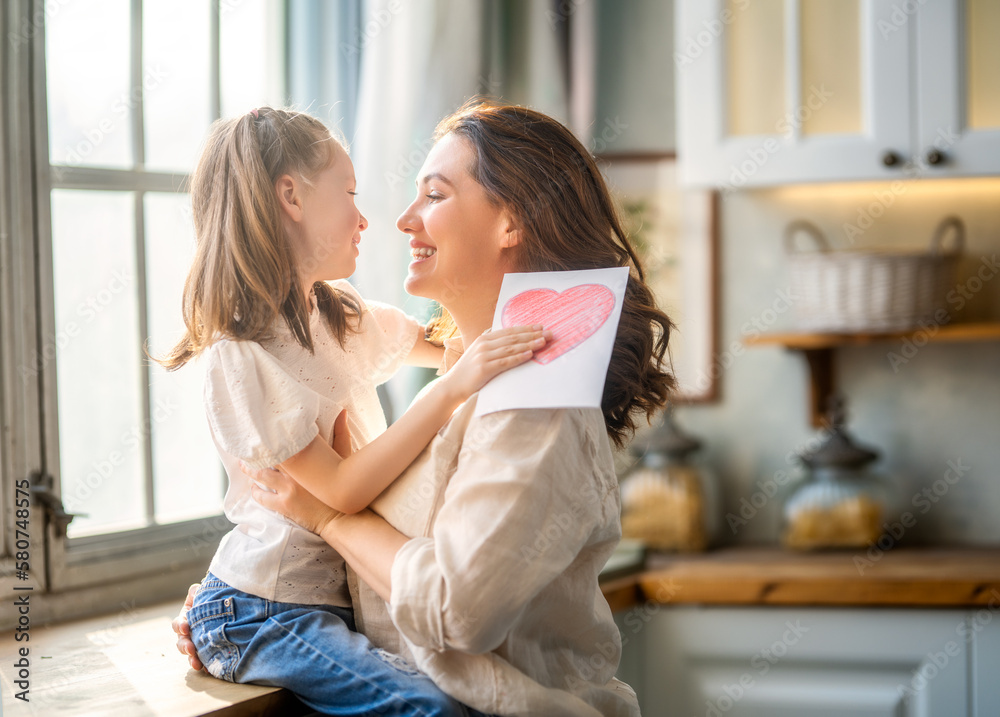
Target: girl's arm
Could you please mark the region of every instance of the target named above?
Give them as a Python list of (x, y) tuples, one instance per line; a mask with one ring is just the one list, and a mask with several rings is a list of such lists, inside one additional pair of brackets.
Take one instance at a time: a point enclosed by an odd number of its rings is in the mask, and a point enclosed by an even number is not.
[(445, 351), (444, 347), (436, 345), (427, 340), (424, 328), (420, 327), (420, 334), (404, 362), (408, 365), (430, 368), (436, 368), (440, 367)]
[(362, 510), (390, 484), (419, 454), (460, 404), (498, 374), (530, 359), (534, 351), (543, 347), (551, 333), (542, 331), (540, 326), (510, 328), (484, 334), (475, 341), (451, 370), (379, 437), (360, 450), (344, 459), (318, 435), (305, 449), (281, 463), (280, 467), (317, 498), (338, 511), (350, 514)]
[[(372, 511), (365, 510), (349, 515), (338, 512), (319, 500), (289, 475), (274, 469), (247, 470), (256, 483), (252, 488), (253, 498), (263, 506), (288, 517), (306, 529), (317, 534), (340, 553), (343, 558), (355, 569), (360, 579), (374, 589), (387, 603), (391, 597), (391, 571), (396, 554), (410, 539)], [(185, 654), (193, 654), (182, 641), (189, 635), (185, 615), (188, 603), (175, 622), (174, 631), (179, 636), (178, 649)]]

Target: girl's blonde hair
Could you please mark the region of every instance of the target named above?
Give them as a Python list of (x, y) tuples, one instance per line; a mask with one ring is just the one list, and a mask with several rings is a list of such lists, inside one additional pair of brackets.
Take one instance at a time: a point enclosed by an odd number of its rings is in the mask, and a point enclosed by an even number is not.
[[(283, 231), (275, 182), (280, 177), (294, 172), (306, 183), (335, 161), (342, 147), (320, 121), (304, 113), (263, 107), (237, 118), (215, 121), (190, 184), (197, 249), (183, 292), (183, 315), (186, 331), (179, 343), (159, 362), (170, 370), (178, 369), (221, 338), (256, 341), (268, 338), (278, 317), (284, 320), (295, 338), (305, 349), (314, 350), (309, 325), (309, 310), (289, 243)], [(340, 342), (354, 329), (361, 309), (355, 300), (322, 281), (312, 286), (317, 306)]]

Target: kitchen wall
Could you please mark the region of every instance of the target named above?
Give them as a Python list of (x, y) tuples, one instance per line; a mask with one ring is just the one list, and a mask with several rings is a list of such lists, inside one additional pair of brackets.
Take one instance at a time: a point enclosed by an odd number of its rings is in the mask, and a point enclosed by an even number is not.
[[(797, 186), (727, 193), (719, 202), (719, 324), (720, 400), (712, 404), (685, 406), (677, 412), (680, 424), (706, 441), (701, 458), (719, 475), (724, 513), (750, 515), (745, 523), (722, 521), (721, 540), (726, 543), (772, 542), (777, 531), (777, 501), (769, 498), (755, 515), (741, 501), (763, 502), (755, 493), (796, 465), (793, 454), (811, 444), (819, 432), (809, 426), (807, 369), (803, 356), (775, 347), (741, 348), (747, 322), (772, 320), (771, 310), (785, 307), (778, 294), (789, 286), (781, 232), (791, 219), (806, 218), (820, 226), (834, 246), (849, 247), (845, 223), (864, 230), (854, 235), (854, 247), (927, 247), (936, 223), (949, 214), (960, 215), (967, 227), (966, 255), (959, 282), (972, 298), (948, 306), (953, 321), (1000, 319), (1000, 187), (1000, 178)], [(839, 349), (835, 355), (837, 383), (847, 399), (849, 428), (861, 442), (877, 447), (884, 456), (875, 468), (897, 478), (901, 508), (916, 515), (916, 524), (903, 536), (902, 543), (994, 544), (1000, 542), (1000, 350), (1000, 341), (980, 343), (932, 343), (919, 348), (891, 342)], [(674, 148), (672, 22), (670, 4), (652, 0), (623, 4), (598, 1), (600, 35), (595, 131), (615, 121), (629, 129), (607, 143), (606, 151), (660, 152)], [(779, 312), (768, 331), (792, 328), (792, 310)], [(950, 462), (964, 471), (952, 486), (942, 481)], [(994, 277), (981, 284), (965, 281), (979, 270)]]
[[(897, 478), (904, 510), (913, 512), (918, 521), (902, 540), (918, 542), (980, 544), (1000, 542), (1000, 349), (1000, 341), (958, 344), (930, 343), (914, 351), (898, 341), (843, 348), (836, 353), (836, 381), (847, 399), (849, 427), (859, 440), (879, 448), (884, 458), (875, 467)], [(973, 294), (976, 282), (961, 286), (973, 296), (961, 312), (953, 311), (953, 320), (1000, 319), (1000, 182), (1000, 178), (953, 181), (913, 181), (896, 184), (816, 185), (732, 193), (720, 202), (719, 268), (720, 284), (719, 348), (724, 352), (742, 340), (746, 323), (771, 319), (769, 309), (782, 308), (778, 292), (789, 286), (781, 232), (790, 220), (801, 217), (815, 222), (837, 246), (847, 246), (843, 224), (859, 222), (858, 210), (871, 212), (878, 196), (893, 200), (856, 242), (856, 246), (920, 248), (928, 244), (934, 225), (949, 213), (962, 217), (968, 229), (965, 260), (959, 276), (970, 278), (986, 261), (995, 276)], [(717, 404), (685, 407), (678, 413), (681, 424), (707, 441), (703, 457), (720, 475), (726, 513), (740, 514), (742, 501), (796, 463), (788, 455), (810, 444), (819, 431), (809, 426), (807, 372), (804, 357), (777, 347), (754, 347), (734, 357), (720, 377), (721, 400)], [(776, 501), (770, 501), (744, 524), (722, 525), (722, 539), (728, 543), (766, 542), (774, 538), (777, 524)], [(950, 462), (970, 469), (953, 485), (937, 483), (938, 495), (914, 498), (943, 478)], [(774, 321), (773, 330), (792, 328), (792, 309)]]

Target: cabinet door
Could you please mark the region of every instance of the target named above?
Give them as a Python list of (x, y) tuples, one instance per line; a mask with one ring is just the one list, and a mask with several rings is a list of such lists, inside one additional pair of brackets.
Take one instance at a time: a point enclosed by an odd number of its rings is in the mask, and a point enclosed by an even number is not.
[(994, 0), (933, 0), (921, 6), (917, 17), (918, 77), (919, 135), (914, 158), (922, 176), (960, 176), (1000, 174), (1000, 33), (1000, 4)]
[(662, 609), (647, 625), (643, 715), (649, 717), (683, 715), (742, 717), (839, 717), (846, 714), (873, 717), (967, 717), (971, 714), (968, 691), (969, 667), (968, 617), (964, 611), (679, 608)]
[[(912, 42), (911, 19), (894, 0), (678, 0), (674, 60), (678, 93), (678, 141), (682, 180), (687, 184), (719, 186), (725, 189), (790, 182), (865, 179), (893, 179), (899, 176), (912, 146), (911, 121), (911, 72), (908, 60)], [(893, 167), (884, 166), (882, 157), (891, 151), (900, 159)]]
[(995, 620), (1000, 603), (1000, 595), (994, 590), (990, 604), (985, 608), (971, 611), (969, 618), (969, 631), (973, 638), (972, 663), (972, 687), (975, 717), (995, 717), (1000, 714), (1000, 681), (996, 678), (1000, 667), (1000, 619)]

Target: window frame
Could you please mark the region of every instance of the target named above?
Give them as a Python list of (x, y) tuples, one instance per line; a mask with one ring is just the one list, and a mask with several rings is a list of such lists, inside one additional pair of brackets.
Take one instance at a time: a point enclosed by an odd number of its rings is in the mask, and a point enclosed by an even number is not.
[[(17, 536), (14, 509), (17, 488), (35, 472), (41, 470), (42, 440), (39, 372), (17, 370), (30, 365), (33, 352), (39, 344), (38, 326), (34, 320), (37, 303), (34, 240), (36, 235), (34, 206), (31, 113), (15, 112), (14, 108), (30, 106), (32, 59), (30, 0), (21, 0), (0, 5), (0, 34), (5, 40), (0, 56), (0, 95), (4, 100), (0, 114), (0, 165), (7, 170), (0, 174), (0, 340), (0, 410), (3, 440), (0, 444), (0, 527), (3, 531), (0, 553), (0, 589), (11, 595), (15, 587), (42, 590), (46, 589), (45, 538), (43, 511), (34, 500), (29, 510), (29, 567), (27, 580), (17, 580), (14, 556)], [(21, 35), (14, 28), (23, 28)]]
[[(0, 6), (0, 36), (5, 40), (0, 55), (0, 85), (5, 108), (0, 114), (0, 164), (8, 169), (0, 178), (0, 428), (3, 434), (0, 461), (0, 590), (29, 586), (34, 590), (32, 620), (65, 619), (105, 611), (126, 593), (134, 606), (182, 593), (188, 584), (202, 577), (219, 540), (232, 526), (221, 512), (224, 473), (220, 467), (220, 514), (193, 520), (156, 525), (153, 509), (151, 437), (143, 435), (142, 452), (147, 484), (146, 513), (152, 524), (139, 529), (69, 539), (51, 510), (34, 497), (30, 510), (31, 561), (30, 580), (19, 581), (14, 562), (15, 530), (12, 500), (17, 482), (30, 477), (34, 483), (49, 481), (52, 494), (61, 496), (56, 364), (43, 352), (56, 334), (50, 192), (56, 189), (128, 191), (134, 195), (134, 223), (138, 285), (136, 291), (142, 336), (147, 336), (144, 198), (148, 192), (182, 192), (189, 175), (144, 169), (142, 73), (142, 0), (131, 0), (130, 81), (138, 96), (131, 121), (134, 164), (132, 170), (49, 164), (45, 24), (48, 11), (59, 11), (49, 0), (11, 0)], [(210, 1), (210, 107), (213, 118), (221, 116), (220, 68), (221, 15), (231, 9), (225, 0)], [(148, 377), (155, 367), (143, 361), (143, 414), (150, 420)], [(15, 617), (0, 617), (0, 629), (12, 628)], [(287, 39), (282, 38), (279, 50), (287, 59)]]
[[(188, 175), (145, 170), (143, 66), (143, 0), (130, 0), (130, 97), (135, 101), (131, 118), (133, 169), (112, 169), (50, 164), (47, 107), (46, 47), (43, 27), (35, 48), (37, 70), (33, 78), (35, 106), (36, 160), (37, 169), (39, 322), (42, 337), (56, 336), (51, 218), (51, 191), (58, 189), (129, 192), (133, 194), (133, 220), (140, 336), (148, 336), (146, 299), (145, 232), (144, 198), (147, 192), (180, 192), (188, 180)], [(201, 552), (186, 553), (192, 536), (210, 531), (220, 516), (163, 525), (155, 524), (151, 433), (143, 431), (140, 437), (146, 487), (146, 519), (154, 522), (144, 528), (71, 539), (49, 525), (49, 590), (57, 591), (162, 571), (162, 566), (208, 565)], [(58, 391), (55, 360), (43, 364), (42, 397), (43, 432), (46, 437), (44, 459), (47, 472), (54, 477), (54, 493), (61, 496), (61, 472), (59, 460)], [(213, 119), (220, 116), (219, 49), (219, 2), (213, 2), (210, 32), (210, 106)], [(143, 360), (142, 414), (147, 426), (152, 424), (149, 387), (152, 365)]]

